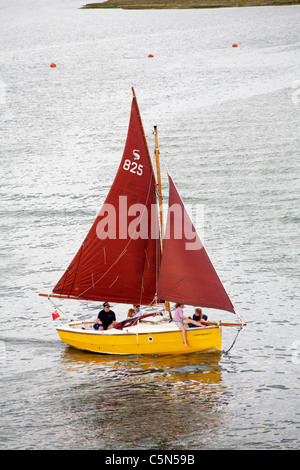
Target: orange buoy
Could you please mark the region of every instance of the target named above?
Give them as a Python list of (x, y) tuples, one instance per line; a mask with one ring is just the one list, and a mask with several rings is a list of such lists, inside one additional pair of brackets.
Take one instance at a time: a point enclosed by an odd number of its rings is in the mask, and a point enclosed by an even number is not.
[(152, 54), (148, 54), (148, 58), (151, 58), (155, 56)]
[(56, 64), (55, 63), (51, 63), (50, 66), (51, 68), (55, 68), (56, 66)]
[(233, 47), (238, 47), (238, 43), (237, 45), (236, 43), (231, 46)]

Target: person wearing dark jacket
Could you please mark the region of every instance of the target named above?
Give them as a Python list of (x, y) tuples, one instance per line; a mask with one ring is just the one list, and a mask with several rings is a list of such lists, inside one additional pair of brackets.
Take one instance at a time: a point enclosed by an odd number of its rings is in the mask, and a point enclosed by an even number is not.
[(101, 330), (105, 330), (113, 328), (113, 327), (116, 322), (116, 317), (115, 313), (111, 310), (110, 309), (110, 305), (108, 302), (104, 302), (103, 305), (103, 309), (99, 312), (96, 325), (99, 325), (98, 329)]

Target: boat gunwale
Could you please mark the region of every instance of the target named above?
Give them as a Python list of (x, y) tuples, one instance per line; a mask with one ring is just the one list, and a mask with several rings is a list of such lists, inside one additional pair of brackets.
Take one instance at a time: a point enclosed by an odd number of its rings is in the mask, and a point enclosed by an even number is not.
[[(132, 335), (136, 336), (147, 335), (164, 334), (177, 333), (181, 331), (177, 326), (177, 329), (163, 330), (139, 331), (136, 329), (133, 331), (128, 331), (128, 329), (118, 330), (118, 332), (111, 332), (113, 329), (101, 331), (81, 329), (76, 329), (69, 325), (65, 326), (61, 325), (56, 328), (57, 331), (64, 331), (72, 333), (80, 334), (84, 334), (108, 337), (127, 335)], [(209, 326), (200, 327), (186, 328), (186, 331), (202, 331), (219, 328), (221, 327), (218, 325), (207, 325)], [(94, 324), (94, 322), (81, 322), (73, 325), (73, 326), (80, 325), (85, 323)]]

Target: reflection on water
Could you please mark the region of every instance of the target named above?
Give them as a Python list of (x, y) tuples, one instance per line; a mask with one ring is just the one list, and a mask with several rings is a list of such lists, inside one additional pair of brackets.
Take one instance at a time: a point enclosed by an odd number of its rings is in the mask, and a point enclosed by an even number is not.
[(193, 380), (202, 384), (207, 383), (215, 384), (220, 383), (221, 378), (220, 374), (221, 370), (219, 363), (221, 356), (221, 352), (207, 353), (199, 353), (183, 355), (147, 356), (117, 356), (94, 354), (70, 348), (66, 348), (61, 355), (61, 362), (68, 367), (66, 368), (70, 371), (83, 367), (85, 371), (96, 371), (109, 372), (113, 375), (117, 374), (121, 380), (147, 380), (162, 381), (166, 379), (175, 383), (184, 380)]
[[(68, 348), (62, 352), (61, 361), (65, 376), (73, 377), (75, 382), (69, 381), (70, 400), (65, 408), (66, 422), (74, 421), (74, 415), (81, 423), (85, 423), (85, 436), (80, 438), (87, 439), (90, 433), (93, 437), (93, 446), (108, 449), (141, 449), (200, 448), (204, 445), (204, 441), (210, 437), (222, 423), (222, 412), (220, 408), (224, 401), (221, 397), (227, 392), (222, 385), (222, 369), (219, 364), (221, 353), (172, 356), (134, 356), (118, 357), (95, 355)], [(77, 382), (82, 372), (80, 383)]]

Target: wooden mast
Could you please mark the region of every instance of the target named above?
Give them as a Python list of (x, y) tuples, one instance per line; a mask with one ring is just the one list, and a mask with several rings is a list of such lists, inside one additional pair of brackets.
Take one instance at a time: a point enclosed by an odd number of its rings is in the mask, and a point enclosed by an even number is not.
[[(163, 203), (162, 193), (161, 178), (160, 167), (159, 152), (158, 143), (157, 130), (157, 126), (154, 126), (155, 146), (156, 167), (157, 171), (157, 185), (158, 189), (159, 209), (161, 232), (162, 247), (163, 249), (165, 239), (164, 234), (163, 212), (163, 208), (162, 201)], [(165, 307), (168, 312), (171, 319), (172, 319), (169, 301), (165, 300)]]
[(163, 209), (162, 204), (163, 200), (162, 195), (161, 176), (160, 169), (159, 152), (158, 143), (157, 130), (157, 126), (154, 126), (155, 146), (155, 155), (156, 159), (157, 177), (158, 194), (159, 204), (159, 210), (160, 220), (161, 232), (162, 246), (164, 243), (164, 233), (163, 214)]

